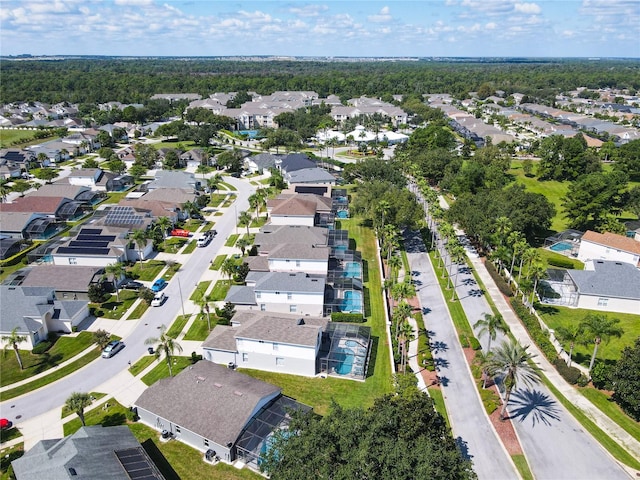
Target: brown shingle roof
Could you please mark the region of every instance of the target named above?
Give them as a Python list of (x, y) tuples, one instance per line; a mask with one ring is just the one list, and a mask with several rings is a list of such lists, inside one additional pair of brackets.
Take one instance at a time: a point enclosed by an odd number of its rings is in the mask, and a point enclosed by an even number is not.
[(0, 211), (7, 212), (29, 212), (51, 214), (55, 214), (58, 209), (61, 205), (70, 201), (70, 199), (63, 197), (44, 197), (25, 196), (25, 197), (16, 199), (13, 203), (8, 203), (0, 204)]
[(587, 231), (582, 237), (582, 241), (587, 241), (601, 245), (606, 246), (634, 254), (640, 254), (640, 242), (637, 241), (631, 238), (609, 232), (603, 234), (592, 231)]
[(287, 216), (294, 215), (304, 216), (315, 215), (316, 211), (316, 203), (311, 201), (293, 197), (283, 200), (271, 200), (267, 205), (272, 207), (271, 215), (283, 215)]

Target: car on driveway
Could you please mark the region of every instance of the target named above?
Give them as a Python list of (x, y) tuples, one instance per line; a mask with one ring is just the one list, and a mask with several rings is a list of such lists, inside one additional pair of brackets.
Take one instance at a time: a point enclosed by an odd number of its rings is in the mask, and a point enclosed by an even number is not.
[(162, 290), (166, 287), (167, 283), (165, 279), (160, 278), (155, 281), (150, 289), (154, 292), (158, 292)]
[(138, 290), (145, 286), (144, 285), (143, 283), (136, 281), (132, 280), (125, 283), (121, 286), (121, 288), (134, 290)]
[(165, 296), (164, 292), (157, 292), (151, 302), (151, 306), (154, 307), (160, 307), (163, 303), (166, 297)]
[(12, 427), (12, 422), (9, 420), (5, 418), (0, 418), (0, 429), (4, 430)]
[(113, 356), (125, 347), (125, 345), (122, 341), (114, 340), (108, 344), (102, 352), (102, 358), (109, 358)]
[(170, 231), (171, 236), (188, 237), (189, 237), (191, 232), (189, 230), (181, 229), (174, 229)]

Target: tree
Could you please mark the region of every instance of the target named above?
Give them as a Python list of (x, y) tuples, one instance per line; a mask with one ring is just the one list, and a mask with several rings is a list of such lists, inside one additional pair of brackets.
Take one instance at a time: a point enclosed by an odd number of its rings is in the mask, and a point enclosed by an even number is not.
[(583, 335), (583, 326), (580, 324), (575, 324), (575, 323), (568, 326), (559, 326), (555, 329), (554, 334), (557, 339), (561, 342), (569, 342), (570, 347), (569, 350), (569, 358), (568, 367), (571, 367), (573, 350), (574, 350), (575, 342), (580, 341)]
[(238, 225), (242, 227), (246, 226), (247, 230), (247, 235), (251, 235), (249, 230), (252, 218), (250, 213), (247, 211), (243, 211), (239, 213), (238, 218)]
[(111, 264), (105, 266), (105, 274), (109, 275), (116, 291), (117, 302), (119, 299), (119, 280), (125, 272), (124, 265), (120, 262), (115, 263)]
[(207, 185), (210, 190), (211, 195), (218, 190), (219, 186), (222, 181), (222, 175), (220, 174), (216, 174), (212, 177), (207, 178)]
[(637, 421), (640, 421), (640, 395), (637, 394), (640, 392), (640, 337), (637, 337), (634, 346), (628, 346), (623, 349), (620, 359), (616, 363), (611, 375), (614, 388), (613, 398), (621, 407), (624, 411)]
[(155, 294), (150, 288), (144, 287), (138, 291), (138, 296), (148, 305), (150, 305), (155, 296)]
[(6, 202), (7, 197), (10, 192), (11, 191), (9, 187), (7, 186), (5, 181), (1, 181), (3, 182), (0, 182), (0, 199), (2, 203)]
[(14, 180), (12, 190), (15, 192), (20, 193), (20, 197), (24, 197), (24, 193), (32, 188), (32, 185), (28, 182), (24, 180)]
[(442, 417), (435, 411), (432, 400), (414, 386), (406, 385), (401, 395), (390, 394), (377, 398), (370, 408), (357, 407), (346, 409), (333, 402), (327, 415), (321, 416), (312, 413), (295, 413), (287, 430), (281, 430), (274, 435), (272, 447), (264, 454), (261, 468), (272, 478), (282, 480), (297, 480), (311, 476), (317, 480), (340, 479), (383, 479), (406, 480), (418, 478), (446, 478), (454, 480), (471, 479), (475, 478), (470, 461), (463, 457)]
[(516, 385), (520, 382), (530, 385), (539, 381), (540, 377), (540, 372), (538, 368), (530, 362), (534, 356), (526, 351), (529, 346), (523, 346), (515, 340), (503, 341), (494, 351), (488, 363), (488, 372), (493, 376), (499, 374), (503, 375), (503, 383), (506, 391), (504, 403), (499, 418), (504, 419), (507, 406), (512, 392)]
[(483, 317), (476, 322), (472, 327), (477, 330), (478, 337), (487, 334), (488, 339), (487, 348), (487, 353), (491, 352), (491, 341), (495, 340), (498, 332), (506, 333), (507, 329), (502, 317), (500, 314), (494, 315), (487, 313), (485, 313)]
[(145, 340), (146, 345), (155, 345), (155, 358), (159, 361), (162, 356), (165, 356), (167, 362), (170, 378), (172, 375), (171, 358), (175, 352), (182, 353), (182, 347), (171, 337), (167, 335), (165, 325), (161, 325), (159, 337), (150, 337)]
[(10, 345), (13, 349), (21, 371), (24, 369), (22, 359), (18, 348), (19, 344), (27, 341), (27, 336), (18, 334), (18, 327), (14, 327), (11, 331), (9, 335), (2, 336), (2, 341), (5, 342), (4, 352)]
[(173, 226), (173, 223), (169, 217), (165, 216), (161, 216), (156, 219), (155, 223), (162, 233), (163, 238), (166, 238), (168, 230)]
[(93, 334), (93, 340), (98, 346), (102, 351), (108, 345), (111, 340), (111, 334), (107, 331), (103, 329), (97, 329)]
[(402, 261), (399, 255), (391, 255), (387, 263), (390, 270), (389, 275), (391, 281), (391, 287), (397, 280), (399, 270), (402, 266)]
[(450, 300), (454, 302), (456, 288), (457, 278), (459, 271), (459, 264), (464, 262), (466, 257), (466, 251), (464, 247), (456, 240), (449, 245), (448, 243), (448, 249), (449, 256), (451, 260), (451, 265), (456, 264), (456, 271), (454, 276), (453, 283), (452, 295)]
[(251, 243), (248, 237), (241, 237), (243, 238), (239, 238), (235, 245), (241, 250), (243, 256), (244, 256), (246, 248), (251, 245)]
[(401, 371), (404, 373), (406, 370), (406, 365), (408, 358), (408, 343), (415, 338), (413, 328), (410, 322), (405, 319), (401, 324), (399, 335), (399, 341), (402, 345), (401, 360)]
[(231, 281), (234, 273), (235, 273), (237, 266), (235, 262), (232, 258), (228, 257), (230, 258), (225, 259), (220, 268), (221, 272), (227, 276), (228, 278), (229, 285), (231, 285)]
[(207, 295), (204, 295), (198, 303), (200, 307), (200, 313), (202, 314), (206, 314), (207, 321), (208, 325), (208, 331), (211, 331), (210, 308), (211, 297)]
[(640, 219), (640, 185), (636, 185), (630, 189), (628, 193), (628, 197), (626, 207), (626, 209), (634, 214)]
[(113, 156), (103, 164), (106, 169), (112, 172), (118, 174), (123, 174), (126, 170), (126, 163), (115, 156)]
[(83, 426), (86, 426), (84, 412), (85, 408), (91, 405), (92, 401), (90, 396), (88, 393), (74, 392), (65, 400), (65, 405), (67, 409), (77, 414)]
[(82, 168), (89, 169), (98, 168), (99, 166), (98, 161), (94, 158), (87, 158), (82, 165)]
[(593, 351), (589, 366), (589, 373), (593, 368), (599, 347), (602, 342), (607, 343), (613, 337), (620, 338), (625, 331), (619, 326), (620, 320), (616, 318), (609, 318), (603, 314), (592, 314), (587, 315), (580, 324), (584, 332), (584, 339), (585, 345), (592, 343), (594, 344)]
[(143, 255), (142, 254), (142, 250), (147, 246), (148, 236), (148, 232), (143, 229), (134, 229), (130, 235), (131, 240), (133, 240), (138, 250), (138, 258), (142, 269), (143, 268), (142, 259)]
[(102, 303), (108, 295), (105, 290), (102, 283), (94, 283), (89, 285), (87, 293), (90, 301), (93, 303)]
[(46, 167), (36, 171), (35, 175), (37, 179), (43, 180), (48, 184), (50, 184), (52, 180), (56, 178), (58, 175), (56, 171), (51, 168), (47, 167)]
[(541, 263), (536, 262), (531, 265), (528, 271), (527, 279), (534, 281), (533, 287), (531, 295), (530, 302), (532, 308), (534, 303), (538, 284), (539, 280), (546, 276), (546, 270), (545, 266)]

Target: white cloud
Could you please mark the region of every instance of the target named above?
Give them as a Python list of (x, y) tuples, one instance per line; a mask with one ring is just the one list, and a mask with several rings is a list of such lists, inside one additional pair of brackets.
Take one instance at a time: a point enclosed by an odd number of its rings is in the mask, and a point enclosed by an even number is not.
[(535, 3), (516, 3), (514, 6), (515, 11), (520, 13), (527, 14), (540, 14), (541, 10), (540, 6)]
[(485, 30), (494, 30), (497, 28), (497, 24), (494, 22), (490, 22), (486, 24), (485, 25)]
[(392, 20), (392, 16), (390, 14), (390, 10), (388, 6), (384, 6), (378, 14), (371, 15), (367, 17), (370, 22), (375, 23), (386, 23)]
[(153, 4), (153, 0), (115, 0), (114, 4), (121, 6), (148, 6)]
[(300, 7), (290, 7), (289, 12), (300, 17), (317, 17), (322, 13), (327, 11), (328, 7), (325, 5), (307, 5)]

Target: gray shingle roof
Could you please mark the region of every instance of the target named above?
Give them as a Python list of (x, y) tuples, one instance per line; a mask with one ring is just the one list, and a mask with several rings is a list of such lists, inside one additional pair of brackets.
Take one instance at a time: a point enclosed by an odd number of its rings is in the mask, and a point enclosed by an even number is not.
[(293, 184), (300, 183), (316, 183), (335, 182), (335, 177), (326, 171), (320, 168), (306, 168), (288, 172), (286, 173), (285, 178), (288, 182)]
[(593, 262), (594, 270), (568, 270), (567, 272), (575, 283), (579, 293), (589, 295), (596, 295), (606, 297), (634, 299), (640, 299), (640, 270), (630, 264), (621, 262), (597, 260)]
[[(254, 244), (260, 246), (260, 251), (270, 251), (270, 248), (274, 247), (279, 244), (288, 243), (300, 243), (312, 245), (327, 245), (328, 241), (328, 232), (327, 228), (304, 226), (276, 225), (269, 224), (262, 227), (261, 232), (257, 234), (255, 239)], [(268, 245), (273, 246), (269, 248), (264, 248)]]
[(46, 218), (46, 216), (42, 214), (38, 214), (31, 212), (8, 212), (2, 211), (0, 214), (0, 232), (20, 232), (25, 229), (34, 218)]
[(25, 272), (27, 275), (20, 285), (25, 286), (45, 286), (56, 289), (58, 291), (68, 291), (87, 292), (90, 283), (102, 269), (102, 267), (84, 266), (46, 265), (37, 265)]
[(237, 305), (257, 305), (255, 298), (255, 292), (253, 287), (245, 286), (237, 286), (233, 285), (235, 286), (231, 286), (225, 298), (225, 302), (230, 302)]
[[(22, 457), (13, 461), (13, 468), (18, 479), (25, 480), (68, 480), (72, 478), (80, 480), (105, 480), (129, 478), (125, 470), (114, 452), (123, 449), (141, 447), (127, 426), (114, 426), (110, 427), (94, 426), (80, 428), (77, 432), (62, 439), (40, 441)], [(70, 467), (75, 471), (75, 475), (71, 476)]]
[(314, 247), (313, 245), (303, 244), (282, 244), (270, 250), (268, 257), (270, 259), (280, 259), (303, 260), (328, 260), (329, 254), (329, 247)]
[(256, 282), (255, 291), (273, 291), (307, 293), (323, 293), (325, 286), (325, 278), (320, 278), (310, 277), (303, 273), (269, 272), (264, 274)]
[(2, 307), (2, 313), (0, 316), (0, 332), (11, 332), (14, 328), (18, 328), (18, 333), (28, 333), (39, 329), (42, 323), (37, 320), (42, 318), (43, 314), (50, 311), (53, 315), (54, 306), (53, 303), (48, 303), (49, 299), (53, 297), (53, 289), (50, 287), (20, 287), (6, 286), (2, 285), (0, 288), (0, 304)]
[(315, 346), (318, 341), (318, 334), (327, 326), (328, 319), (304, 317), (269, 314), (267, 315), (261, 315), (254, 321), (245, 326), (243, 325), (237, 329), (236, 338), (243, 338), (287, 344), (309, 346)]
[(281, 392), (280, 388), (217, 364), (206, 361), (201, 361), (184, 370), (174, 377), (164, 379), (150, 386), (135, 402), (137, 406), (169, 420), (173, 423), (221, 445), (235, 442), (243, 429), (252, 417), (258, 404), (264, 399), (276, 398)]

